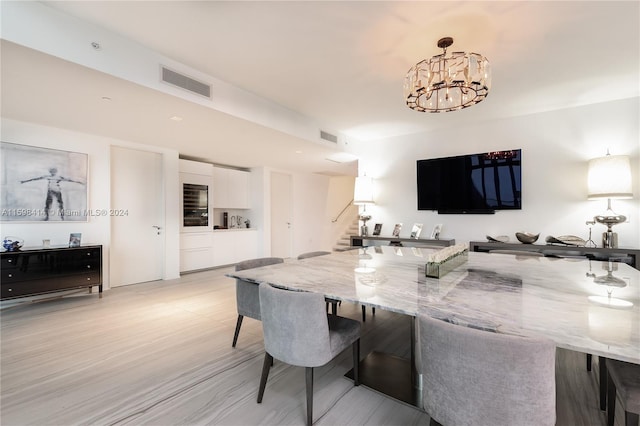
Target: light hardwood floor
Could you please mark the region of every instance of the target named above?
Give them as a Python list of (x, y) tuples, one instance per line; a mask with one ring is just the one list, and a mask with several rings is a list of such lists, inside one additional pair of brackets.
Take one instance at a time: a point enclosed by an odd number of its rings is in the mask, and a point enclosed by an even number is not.
[[(251, 425), (255, 424), (284, 425), (304, 424), (305, 419), (304, 369), (276, 362), (271, 372), (262, 405), (255, 402), (263, 357), (261, 322), (245, 318), (236, 349), (230, 348), (236, 319), (234, 281), (223, 275), (231, 269), (223, 268), (184, 275), (177, 280), (140, 284), (109, 290), (101, 300), (95, 295), (81, 294), (1, 309), (1, 379), (0, 420), (2, 425)], [(351, 351), (345, 351), (340, 357), (315, 372), (314, 421), (319, 425), (429, 425), (429, 415), (361, 386), (356, 387), (342, 375), (351, 367)], [(557, 425), (605, 425), (605, 414), (599, 410), (597, 364), (591, 373), (586, 371), (584, 354), (558, 349), (557, 356)], [(407, 317), (377, 309), (375, 317), (367, 310), (367, 321), (363, 324), (362, 355), (374, 348), (404, 356), (409, 356), (410, 321)], [(361, 319), (359, 306), (343, 303), (339, 311), (340, 315)], [(615, 425), (622, 425), (623, 413), (618, 409)]]

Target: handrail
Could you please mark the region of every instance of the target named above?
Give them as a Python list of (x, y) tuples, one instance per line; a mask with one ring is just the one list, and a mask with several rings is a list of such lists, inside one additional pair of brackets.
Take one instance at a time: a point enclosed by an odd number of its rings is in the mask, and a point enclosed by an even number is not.
[(352, 198), (352, 200), (348, 202), (348, 203), (337, 216), (336, 218), (332, 220), (332, 223), (334, 223), (338, 221), (338, 220), (343, 214), (352, 204), (354, 200)]

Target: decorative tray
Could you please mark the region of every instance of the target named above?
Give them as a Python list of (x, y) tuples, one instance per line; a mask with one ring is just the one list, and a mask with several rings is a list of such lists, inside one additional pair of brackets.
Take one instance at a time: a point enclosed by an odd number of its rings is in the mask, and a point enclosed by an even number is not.
[(556, 237), (551, 236), (547, 236), (545, 240), (547, 244), (558, 244), (570, 246), (584, 246), (586, 242), (585, 240), (579, 237), (572, 235), (564, 235)]
[(425, 266), (425, 276), (433, 278), (441, 278), (448, 273), (468, 261), (468, 248), (466, 244), (457, 244), (457, 245), (445, 247), (427, 256), (427, 262)]

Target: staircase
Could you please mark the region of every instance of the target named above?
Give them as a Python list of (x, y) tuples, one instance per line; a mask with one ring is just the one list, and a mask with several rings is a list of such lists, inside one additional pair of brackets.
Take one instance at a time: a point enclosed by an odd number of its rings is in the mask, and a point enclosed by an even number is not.
[(350, 236), (355, 235), (359, 235), (359, 221), (356, 217), (353, 222), (349, 224), (347, 228), (345, 229), (345, 233), (340, 237), (333, 248), (333, 251), (345, 251), (351, 249), (350, 242)]

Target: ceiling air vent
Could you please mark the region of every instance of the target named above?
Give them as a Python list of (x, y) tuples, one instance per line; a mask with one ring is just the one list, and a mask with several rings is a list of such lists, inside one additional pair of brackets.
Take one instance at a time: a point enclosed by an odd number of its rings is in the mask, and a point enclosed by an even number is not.
[(167, 83), (184, 89), (196, 94), (209, 98), (211, 97), (211, 86), (171, 70), (163, 66), (161, 67), (162, 81)]
[(338, 138), (337, 136), (321, 130), (320, 133), (321, 140), (322, 139), (333, 143), (337, 143), (338, 142)]

